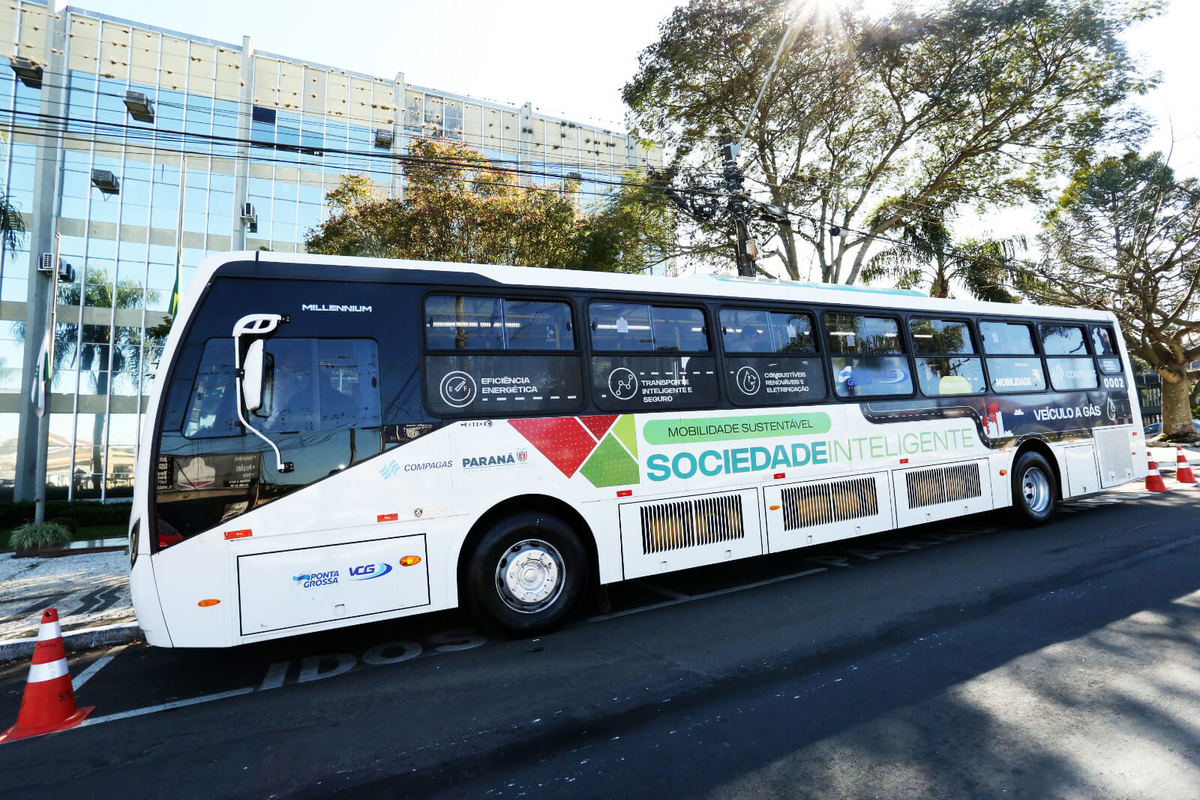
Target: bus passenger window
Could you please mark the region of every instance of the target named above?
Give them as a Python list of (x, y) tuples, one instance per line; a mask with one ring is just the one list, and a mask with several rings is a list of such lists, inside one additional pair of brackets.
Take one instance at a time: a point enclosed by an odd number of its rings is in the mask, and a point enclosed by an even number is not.
[[(583, 399), (582, 376), (576, 349), (571, 307), (567, 302), (506, 298), (459, 298), (436, 295), (426, 298), (426, 328), (425, 397), (427, 408), (440, 415), (457, 416), (484, 413), (539, 413), (577, 410)], [(485, 336), (466, 335), (447, 336), (440, 330), (453, 329), (461, 322), (471, 322), (470, 309), (478, 311), (479, 328), (489, 333)], [(463, 315), (451, 318), (445, 312), (449, 301), (465, 310)]]
[(503, 310), (506, 350), (574, 350), (575, 346), (570, 306), (562, 302), (515, 300), (505, 299)]
[(718, 398), (715, 360), (710, 354), (704, 313), (701, 309), (631, 304), (592, 302), (588, 310), (594, 356), (592, 360), (592, 390), (596, 403), (605, 410), (616, 410), (700, 408), (714, 405)]
[(504, 329), (500, 298), (441, 295), (432, 295), (425, 299), (425, 328), (426, 344), (429, 349), (475, 350), (482, 349), (502, 349), (504, 345)]
[(650, 322), (650, 310), (648, 305), (634, 304), (602, 303), (591, 303), (588, 311), (590, 321), (592, 348), (598, 351), (623, 352), (636, 351), (649, 352), (654, 350), (654, 342)]
[(1092, 345), (1097, 357), (1098, 366), (1103, 373), (1110, 374), (1118, 374), (1122, 372), (1121, 362), (1111, 330), (1103, 327), (1092, 327)]
[(983, 342), (983, 349), (986, 354), (997, 354), (1030, 355), (1036, 352), (1033, 345), (1032, 334), (1028, 325), (1016, 323), (981, 322), (979, 327)]
[(1082, 327), (1070, 325), (1048, 324), (1042, 324), (1040, 328), (1042, 337), (1043, 351), (1046, 355), (1061, 355), (1084, 356), (1089, 355), (1086, 345)]
[(824, 372), (819, 359), (799, 357), (793, 354), (815, 354), (812, 319), (808, 314), (800, 312), (779, 312), (749, 309), (723, 309), (719, 312), (725, 355), (726, 386), (730, 397), (737, 405), (756, 406), (783, 405), (817, 402), (825, 398)]
[(899, 325), (895, 319), (849, 314), (827, 314), (825, 318), (836, 392), (841, 397), (857, 397), (912, 394), (913, 383), (899, 334)]
[(976, 352), (968, 322), (927, 318), (912, 318), (909, 323), (915, 349), (918, 378), (923, 394), (933, 397), (948, 395), (977, 394), (984, 391), (985, 385), (981, 359), (968, 357)]
[(768, 353), (775, 352), (771, 337), (769, 312), (754, 310), (735, 310), (726, 309), (719, 312), (725, 353)]

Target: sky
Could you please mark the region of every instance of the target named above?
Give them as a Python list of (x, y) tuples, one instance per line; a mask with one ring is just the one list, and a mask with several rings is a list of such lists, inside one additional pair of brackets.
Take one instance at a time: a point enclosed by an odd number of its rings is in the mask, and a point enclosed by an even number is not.
[[(79, 7), (164, 28), (237, 44), (248, 34), (258, 50), (391, 79), (401, 71), (410, 84), (518, 105), (528, 101), (542, 113), (593, 123), (615, 131), (626, 128), (620, 88), (636, 73), (638, 53), (656, 40), (658, 25), (681, 0), (606, 0), (597, 4), (555, 0), (349, 0), (346, 13), (334, 13), (335, 4), (271, 0), (207, 0), (201, 4), (153, 0), (80, 0)], [(1200, 30), (1200, 0), (1173, 0), (1165, 16), (1136, 26), (1126, 42), (1149, 70), (1161, 73), (1162, 85), (1140, 103), (1159, 123), (1147, 149), (1172, 150), (1171, 162), (1179, 175), (1200, 177), (1200, 68), (1196, 59), (1195, 31)], [(1020, 215), (997, 215), (996, 224), (1011, 228)], [(866, 0), (869, 10), (889, 6), (887, 0)], [(994, 230), (993, 235), (1011, 235), (1015, 230)], [(800, 0), (833, 4), (839, 0)]]

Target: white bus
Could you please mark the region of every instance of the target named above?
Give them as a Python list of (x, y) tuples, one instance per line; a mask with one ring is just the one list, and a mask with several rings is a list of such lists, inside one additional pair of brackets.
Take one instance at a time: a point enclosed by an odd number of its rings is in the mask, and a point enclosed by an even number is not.
[(1130, 363), (1112, 314), (1068, 309), (930, 299), (915, 293), (744, 279), (645, 277), (555, 270), (239, 252), (207, 263), (199, 270), (166, 345), (143, 429), (130, 534), (132, 600), (148, 642), (162, 647), (228, 646), (465, 606), (488, 626), (519, 634), (547, 631), (571, 616), (590, 586), (781, 551), (994, 509), (1012, 509), (1030, 524), (1046, 521), (1058, 501), (1144, 477), (1146, 464)]

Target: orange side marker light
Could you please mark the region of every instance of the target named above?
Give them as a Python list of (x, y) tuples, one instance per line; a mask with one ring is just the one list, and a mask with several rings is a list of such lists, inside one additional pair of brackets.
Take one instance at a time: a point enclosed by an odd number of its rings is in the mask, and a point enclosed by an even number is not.
[(782, 507), (779, 505), (773, 505), (769, 506), (770, 511), (775, 511), (780, 509)]
[(421, 562), (421, 557), (414, 555), (408, 555), (401, 558), (399, 562), (401, 566), (407, 567), (416, 565)]
[(218, 605), (221, 601), (219, 599), (211, 598), (207, 598), (199, 601), (197, 606), (206, 608)]

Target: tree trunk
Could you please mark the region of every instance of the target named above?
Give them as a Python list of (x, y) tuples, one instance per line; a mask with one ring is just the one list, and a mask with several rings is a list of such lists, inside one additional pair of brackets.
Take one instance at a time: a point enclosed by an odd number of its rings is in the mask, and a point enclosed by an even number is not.
[(1164, 435), (1194, 435), (1190, 403), (1189, 382), (1186, 376), (1186, 364), (1181, 364), (1170, 368), (1160, 366), (1157, 370), (1162, 378), (1162, 410)]

